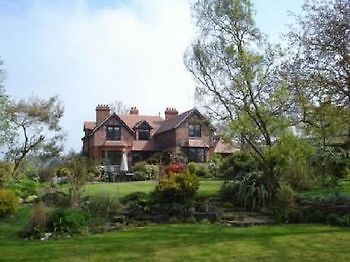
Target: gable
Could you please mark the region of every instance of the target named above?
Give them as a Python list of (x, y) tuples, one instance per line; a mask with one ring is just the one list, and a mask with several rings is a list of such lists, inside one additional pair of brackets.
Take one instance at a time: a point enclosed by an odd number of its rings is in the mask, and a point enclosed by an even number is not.
[(142, 120), (140, 121), (135, 125), (133, 129), (135, 130), (136, 129), (148, 129), (150, 130), (154, 128), (145, 120)]
[(202, 121), (201, 123), (205, 123), (209, 128), (214, 129), (211, 125), (209, 121), (196, 109), (194, 108), (179, 115), (173, 118), (163, 122), (163, 123), (157, 131), (156, 134), (162, 133), (177, 128), (189, 119), (189, 118), (196, 117)]
[(102, 127), (111, 125), (112, 126), (120, 126), (126, 128), (129, 133), (133, 135), (134, 133), (134, 131), (128, 127), (125, 123), (119, 116), (114, 113), (111, 115), (102, 122), (99, 126), (95, 127), (93, 131), (87, 136), (91, 136), (98, 130)]

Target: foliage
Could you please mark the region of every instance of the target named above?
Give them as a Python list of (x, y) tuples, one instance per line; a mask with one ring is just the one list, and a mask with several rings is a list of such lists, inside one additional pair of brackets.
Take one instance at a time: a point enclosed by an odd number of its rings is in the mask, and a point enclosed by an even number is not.
[(336, 149), (337, 148), (332, 148), (328, 147), (323, 150), (317, 150), (315, 154), (312, 157), (311, 162), (314, 170), (318, 177), (322, 179), (322, 185), (326, 186), (327, 185), (332, 185), (332, 183), (337, 182), (338, 178), (346, 177), (347, 173), (350, 168), (350, 158), (349, 154), (345, 151)]
[(134, 173), (137, 178), (137, 180), (153, 180), (158, 178), (159, 176), (160, 170), (158, 165), (150, 164), (145, 163), (147, 162), (138, 162), (134, 164), (133, 169)]
[(43, 193), (43, 194), (41, 197), (42, 202), (47, 206), (50, 207), (69, 207), (71, 203), (70, 204), (70, 200), (69, 196), (65, 193), (54, 189), (51, 189), (47, 191)]
[(123, 204), (127, 204), (131, 207), (142, 206), (146, 206), (149, 200), (149, 194), (148, 194), (144, 192), (134, 192), (132, 193), (127, 195), (122, 198), (121, 198), (120, 202)]
[(283, 183), (280, 187), (276, 197), (277, 204), (281, 207), (287, 207), (285, 208), (293, 207), (295, 204), (296, 199), (296, 195), (293, 189), (288, 185), (284, 185)]
[(170, 160), (170, 156), (169, 153), (165, 152), (158, 152), (153, 154), (145, 161), (149, 164), (158, 165), (165, 165), (169, 164)]
[(348, 138), (350, 111), (349, 105), (350, 100), (349, 85), (350, 70), (349, 49), (350, 37), (349, 33), (350, 27), (349, 19), (350, 13), (350, 6), (349, 1), (341, 0), (328, 1), (310, 0), (303, 5), (301, 15), (295, 15), (295, 24), (286, 36), (289, 43), (289, 54), (282, 69), (284, 77), (289, 84), (291, 92), (294, 96), (298, 114), (297, 121), (301, 122), (306, 132), (319, 140), (323, 148), (337, 142), (336, 136), (340, 136), (340, 140)]
[(107, 218), (111, 211), (119, 211), (121, 207), (118, 197), (118, 196), (115, 195), (107, 192), (102, 192), (100, 193), (95, 195), (88, 198), (85, 202), (84, 206), (84, 210), (91, 216), (97, 216)]
[(284, 134), (274, 146), (270, 148), (266, 155), (271, 161), (275, 162), (275, 171), (276, 173), (284, 183), (290, 186), (295, 190), (305, 189), (311, 185), (313, 181), (312, 170), (310, 166), (310, 162), (315, 150), (313, 146), (311, 146), (307, 140), (297, 137), (291, 134)]
[(86, 229), (88, 221), (87, 216), (85, 213), (76, 209), (69, 209), (57, 208), (52, 211), (49, 216), (49, 219), (47, 225), (48, 232), (52, 232), (57, 235), (72, 235), (84, 233)]
[(10, 182), (12, 177), (11, 175), (13, 171), (14, 166), (13, 163), (5, 161), (0, 161), (0, 188), (3, 187), (5, 187)]
[(281, 55), (280, 49), (268, 43), (255, 25), (253, 14), (252, 2), (248, 0), (231, 1), (227, 0), (196, 0), (193, 6), (194, 13), (200, 32), (199, 36), (185, 56), (185, 62), (188, 69), (197, 81), (197, 93), (202, 100), (210, 115), (215, 119), (227, 127), (226, 136), (241, 142), (253, 152), (266, 176), (269, 176), (266, 190), (272, 195), (277, 194), (278, 184), (278, 178), (274, 173), (273, 163), (265, 158), (265, 149), (271, 147), (275, 138), (279, 136), (280, 132), (290, 124), (286, 117), (289, 110), (290, 98), (288, 87), (278, 76), (278, 68)]
[(1, 188), (0, 189), (0, 218), (3, 217), (10, 215), (15, 213), (18, 207), (18, 199), (13, 191), (9, 189)]
[(29, 222), (24, 229), (20, 234), (22, 237), (26, 238), (37, 239), (41, 239), (44, 235), (47, 229), (48, 213), (47, 209), (44, 204), (41, 201), (35, 208), (33, 212), (32, 216)]
[(37, 196), (39, 191), (39, 183), (33, 180), (26, 178), (22, 179), (17, 179), (12, 181), (9, 185), (9, 187), (13, 189), (18, 197), (19, 197), (24, 200), (31, 196)]
[(46, 168), (39, 171), (39, 181), (42, 182), (49, 182), (53, 180), (51, 179), (55, 176), (55, 172), (54, 170), (49, 168)]
[(295, 15), (296, 23), (287, 36), (290, 44), (291, 57), (289, 57), (290, 64), (286, 69), (292, 85), (296, 88), (303, 102), (307, 102), (311, 103), (315, 101), (322, 103), (329, 102), (334, 105), (344, 105), (348, 108), (350, 98), (349, 91), (349, 73), (350, 61), (348, 56), (349, 50), (350, 35), (348, 33), (350, 29), (349, 18), (350, 3), (344, 0), (326, 1), (311, 0), (304, 3), (301, 15)]
[(215, 176), (214, 169), (211, 165), (214, 165), (214, 163), (210, 164), (204, 163), (200, 163), (190, 162), (188, 165), (188, 170), (190, 174), (195, 175), (198, 177), (203, 178), (211, 178)]
[(168, 174), (168, 175), (172, 173), (183, 173), (186, 169), (186, 165), (183, 163), (172, 163), (168, 165), (167, 165), (165, 169), (166, 174)]
[(170, 173), (167, 177), (162, 179), (156, 187), (155, 190), (156, 199), (162, 203), (169, 203), (188, 204), (192, 201), (199, 187), (199, 181), (197, 177), (188, 173)]
[(221, 164), (220, 168), (220, 172), (224, 179), (234, 179), (235, 177), (244, 175), (248, 173), (253, 172), (258, 170), (258, 163), (251, 153), (248, 151), (240, 151), (224, 159)]
[(5, 91), (3, 84), (3, 82), (5, 75), (5, 71), (3, 68), (3, 63), (1, 59), (0, 61), (0, 146), (2, 146), (12, 141), (14, 134), (14, 127), (12, 123), (11, 122), (11, 115), (8, 110), (11, 104), (8, 96)]
[[(15, 174), (21, 163), (30, 153), (34, 152), (45, 159), (58, 155), (62, 149), (62, 145), (59, 143), (63, 140), (64, 136), (59, 125), (59, 121), (63, 115), (63, 108), (57, 96), (53, 96), (47, 100), (34, 97), (27, 100), (22, 100), (12, 103), (8, 110), (12, 116), (11, 121), (19, 131), (21, 129), (21, 136), (19, 132), (17, 138), (13, 143), (9, 144), (9, 149), (6, 155), (8, 159), (13, 160), (15, 164), (14, 173)], [(46, 134), (52, 134), (51, 138)]]
[(232, 181), (227, 181), (223, 184), (220, 192), (223, 199), (231, 201), (236, 205), (247, 209), (254, 210), (267, 206), (272, 203), (273, 197), (268, 190), (266, 184), (266, 179), (262, 173), (254, 172), (237, 177)]
[(68, 177), (68, 181), (70, 186), (69, 190), (71, 201), (71, 206), (79, 206), (81, 192), (85, 184), (89, 179), (89, 177), (93, 176), (95, 171), (96, 171), (93, 163), (87, 158), (73, 153), (66, 157), (64, 165), (62, 167), (66, 168), (66, 174)]

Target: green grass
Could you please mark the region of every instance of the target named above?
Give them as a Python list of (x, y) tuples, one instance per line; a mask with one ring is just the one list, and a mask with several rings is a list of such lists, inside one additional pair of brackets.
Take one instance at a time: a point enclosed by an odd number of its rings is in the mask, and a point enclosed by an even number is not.
[[(156, 225), (143, 228), (135, 228), (117, 232), (79, 237), (62, 240), (51, 240), (46, 242), (21, 240), (0, 236), (0, 261), (234, 261), (350, 261), (350, 229), (315, 225), (303, 225), (271, 226), (244, 228), (235, 228), (216, 225)], [(2, 229), (0, 234), (5, 233)]]
[[(140, 181), (138, 182), (133, 182), (111, 183), (101, 183), (89, 184), (85, 186), (84, 193), (86, 195), (95, 195), (99, 193), (104, 192), (117, 195), (120, 197), (127, 195), (134, 192), (143, 192), (148, 193), (152, 191), (156, 187), (157, 182), (153, 181)], [(207, 196), (216, 194), (219, 190), (223, 182), (221, 181), (200, 181), (200, 185), (199, 190), (197, 194)]]
[(339, 186), (334, 188), (330, 187), (323, 187), (313, 189), (306, 191), (301, 192), (298, 194), (302, 197), (307, 198), (312, 198), (325, 197), (334, 195), (341, 196), (346, 196), (350, 197), (350, 180), (344, 180), (340, 181)]

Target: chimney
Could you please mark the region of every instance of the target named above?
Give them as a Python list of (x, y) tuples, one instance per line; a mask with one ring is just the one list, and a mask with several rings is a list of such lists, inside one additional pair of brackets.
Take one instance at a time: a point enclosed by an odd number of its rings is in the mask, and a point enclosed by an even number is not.
[(96, 126), (97, 126), (103, 122), (110, 114), (110, 109), (108, 105), (104, 105), (100, 104), (96, 106)]
[(177, 116), (178, 115), (178, 111), (174, 108), (172, 108), (168, 107), (167, 109), (166, 107), (165, 114), (165, 120), (168, 120), (173, 118)]
[(138, 115), (139, 111), (138, 111), (137, 107), (131, 107), (130, 109), (130, 113), (129, 111), (130, 115)]

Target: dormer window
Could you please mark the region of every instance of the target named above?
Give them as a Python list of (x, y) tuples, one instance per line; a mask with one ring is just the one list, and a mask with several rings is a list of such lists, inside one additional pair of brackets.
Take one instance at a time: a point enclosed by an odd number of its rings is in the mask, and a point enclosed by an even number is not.
[(150, 140), (150, 136), (152, 127), (151, 127), (147, 121), (143, 120), (142, 120), (138, 122), (134, 127), (135, 132), (137, 132), (137, 136), (136, 139), (139, 140)]
[(150, 129), (138, 129), (138, 140), (150, 140)]
[(121, 127), (119, 126), (107, 126), (106, 129), (106, 136), (107, 140), (121, 140)]
[(189, 124), (189, 137), (201, 137), (201, 125), (199, 124)]

